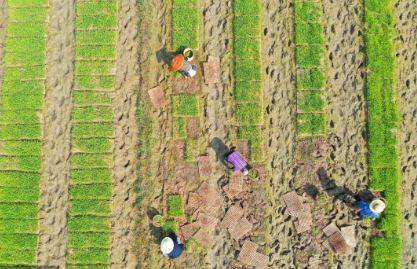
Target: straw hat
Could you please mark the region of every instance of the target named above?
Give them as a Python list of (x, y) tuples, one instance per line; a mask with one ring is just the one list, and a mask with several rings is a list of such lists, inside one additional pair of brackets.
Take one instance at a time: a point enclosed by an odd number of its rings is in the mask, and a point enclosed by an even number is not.
[(173, 251), (174, 247), (174, 241), (169, 237), (165, 237), (162, 241), (160, 247), (163, 254), (166, 255), (170, 254)]
[(371, 202), (370, 207), (370, 209), (375, 213), (382, 213), (384, 210), (386, 206), (385, 202), (380, 199), (375, 199)]

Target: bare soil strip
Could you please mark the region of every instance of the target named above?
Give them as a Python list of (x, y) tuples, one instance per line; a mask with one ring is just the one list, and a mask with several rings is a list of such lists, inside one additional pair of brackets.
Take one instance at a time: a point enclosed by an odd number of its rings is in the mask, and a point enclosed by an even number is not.
[(56, 1), (50, 1), (50, 17), (48, 33), (47, 54), (47, 68), (46, 85), (45, 108), (43, 114), (44, 119), (43, 170), (41, 183), (40, 232), (38, 251), (38, 264), (42, 266), (54, 266), (65, 267), (66, 263), (67, 243), (68, 239), (67, 228), (67, 212), (69, 204), (69, 175), (70, 165), (69, 161), (70, 149), (70, 134), (71, 126), (70, 117), (71, 113), (74, 70), (74, 50), (75, 4), (74, 0)]
[(2, 84), (3, 76), (3, 64), (4, 48), (4, 44), (6, 37), (6, 33), (7, 13), (7, 7), (6, 0), (0, 0), (0, 95), (1, 93)]
[(293, 247), (295, 232), (291, 220), (284, 214), (285, 206), (281, 199), (282, 195), (291, 190), (293, 183), (293, 177), (291, 173), (295, 158), (296, 124), (296, 100), (295, 77), (295, 49), (293, 28), (293, 6), (291, 1), (280, 1), (266, 0), (263, 5), (262, 46), (263, 61), (265, 69), (264, 84), (265, 82), (264, 101), (266, 112), (267, 136), (267, 168), (270, 172), (271, 177), (267, 179), (268, 189), (268, 206), (266, 214), (267, 227), (266, 246), (269, 251), (271, 268), (295, 268), (295, 255)]
[(398, 35), (396, 42), (398, 67), (397, 75), (398, 89), (398, 100), (400, 115), (399, 139), (400, 159), (400, 167), (403, 175), (402, 202), (403, 217), (402, 224), (403, 246), (403, 264), (404, 268), (417, 268), (417, 254), (416, 250), (417, 242), (417, 211), (416, 207), (417, 201), (417, 134), (416, 130), (417, 98), (417, 75), (416, 71), (417, 43), (417, 2), (410, 0), (399, 0), (395, 2), (395, 12), (397, 23), (396, 27)]
[(169, 178), (170, 164), (170, 144), (172, 136), (172, 129), (170, 117), (170, 106), (159, 110), (153, 108), (149, 100), (148, 90), (158, 85), (168, 89), (167, 81), (164, 80), (168, 72), (167, 66), (163, 64), (160, 52), (170, 47), (169, 33), (170, 29), (170, 9), (168, 1), (160, 0), (152, 0), (139, 3), (139, 30), (142, 34), (139, 39), (139, 87), (137, 112), (139, 136), (139, 165), (137, 189), (139, 193), (138, 202), (139, 212), (136, 232), (139, 236), (136, 247), (139, 259), (138, 264), (139, 268), (170, 268), (175, 266), (174, 262), (170, 262), (161, 255), (157, 238), (162, 236), (156, 233), (152, 226), (150, 216), (153, 210), (160, 210), (163, 206), (163, 194), (164, 181)]
[[(329, 133), (329, 172), (329, 176), (334, 179), (337, 185), (346, 187), (354, 193), (366, 189), (369, 182), (366, 156), (367, 150), (365, 138), (366, 130), (365, 91), (365, 55), (361, 50), (364, 46), (362, 37), (363, 29), (363, 15), (364, 9), (362, 1), (356, 1), (346, 0), (340, 1), (324, 0), (324, 12), (326, 20), (325, 34), (327, 46), (327, 100), (326, 104), (327, 114), (327, 126)], [(369, 249), (368, 245), (369, 233), (357, 224), (356, 229), (356, 235), (359, 239), (357, 247), (352, 255), (336, 258), (343, 268), (363, 268), (369, 261)], [(341, 203), (332, 203), (333, 216), (339, 225), (353, 225), (351, 210)]]
[[(211, 56), (220, 57), (221, 77), (220, 82), (213, 84), (209, 84), (202, 83), (202, 88), (204, 96), (204, 121), (203, 132), (207, 141), (212, 154), (219, 150), (218, 145), (220, 141), (226, 145), (230, 145), (232, 133), (230, 122), (233, 107), (232, 88), (232, 63), (233, 59), (231, 54), (232, 20), (231, 14), (232, 10), (232, 0), (222, 1), (201, 0), (200, 4), (202, 9), (203, 19), (202, 47), (203, 59), (205, 61)], [(226, 229), (220, 227), (214, 238), (214, 244), (212, 248), (207, 250), (207, 260), (211, 268), (222, 268), (229, 267), (234, 260), (232, 241)], [(219, 158), (216, 163), (216, 168), (208, 183), (215, 185), (226, 180), (227, 174)]]
[(134, 229), (139, 216), (136, 206), (137, 193), (135, 189), (136, 179), (138, 131), (136, 120), (137, 89), (139, 85), (138, 40), (138, 33), (139, 19), (138, 15), (137, 4), (135, 0), (129, 1), (119, 1), (118, 11), (119, 13), (119, 26), (117, 46), (116, 83), (116, 89), (113, 104), (115, 111), (115, 133), (114, 162), (113, 192), (112, 203), (112, 233), (110, 253), (111, 265), (112, 268), (133, 268), (137, 263), (137, 256), (133, 247), (137, 238), (137, 234)]

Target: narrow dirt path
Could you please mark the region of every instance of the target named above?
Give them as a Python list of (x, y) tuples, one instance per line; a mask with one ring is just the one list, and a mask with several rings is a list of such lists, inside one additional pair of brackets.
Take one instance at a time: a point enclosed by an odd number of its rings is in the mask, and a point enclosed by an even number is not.
[(4, 43), (6, 38), (6, 34), (7, 14), (7, 5), (6, 0), (0, 0), (0, 95), (1, 97), (1, 92), (3, 77), (3, 65), (4, 47)]
[(142, 33), (139, 40), (139, 88), (137, 110), (137, 115), (139, 134), (139, 167), (137, 188), (139, 193), (138, 201), (139, 213), (139, 221), (135, 229), (139, 236), (136, 247), (139, 259), (138, 264), (139, 268), (174, 268), (176, 263), (170, 262), (160, 254), (158, 237), (151, 224), (150, 216), (152, 209), (158, 210), (162, 208), (164, 181), (169, 177), (170, 165), (170, 144), (172, 136), (172, 129), (170, 115), (170, 106), (159, 110), (154, 109), (149, 100), (148, 90), (158, 85), (168, 89), (167, 81), (163, 78), (167, 77), (168, 69), (159, 58), (160, 51), (169, 49), (170, 13), (169, 2), (162, 0), (152, 0), (139, 3), (139, 32)]
[(138, 131), (136, 116), (137, 90), (139, 84), (139, 74), (138, 51), (139, 44), (138, 39), (139, 16), (137, 8), (137, 4), (135, 0), (125, 1), (119, 1), (118, 9), (119, 19), (117, 48), (116, 79), (116, 89), (113, 104), (115, 111), (115, 134), (114, 157), (113, 195), (112, 200), (112, 234), (110, 252), (111, 268), (133, 268), (137, 263), (137, 254), (133, 247), (134, 242), (138, 239), (134, 228), (139, 219), (138, 210), (135, 205), (137, 197), (137, 193), (135, 189), (136, 179)]
[[(231, 52), (232, 47), (232, 1), (201, 0), (200, 4), (202, 9), (203, 19), (202, 53), (205, 61), (211, 56), (220, 57), (221, 77), (220, 82), (208, 85), (203, 82), (202, 87), (204, 98), (204, 121), (203, 132), (211, 148), (217, 149), (217, 141), (221, 141), (227, 145), (230, 145), (231, 127), (230, 121), (233, 107), (232, 88), (232, 64), (233, 60)], [(225, 228), (220, 227), (214, 238), (214, 245), (208, 251), (207, 260), (209, 264), (210, 268), (222, 268), (229, 267), (234, 259), (232, 240)], [(227, 173), (220, 162), (220, 160), (217, 160), (214, 173), (210, 178), (209, 184), (215, 185), (227, 177)]]
[(403, 264), (404, 268), (417, 268), (417, 255), (415, 248), (417, 245), (417, 211), (416, 207), (417, 201), (417, 134), (416, 130), (417, 100), (417, 70), (416, 66), (417, 60), (417, 2), (410, 0), (398, 0), (395, 4), (395, 12), (397, 24), (396, 27), (398, 35), (396, 43), (397, 49), (397, 61), (398, 103), (400, 114), (399, 136), (400, 162), (400, 166), (403, 178), (402, 187), (402, 205), (401, 207), (403, 216), (402, 223), (403, 247)]
[(71, 125), (70, 118), (72, 106), (72, 98), (74, 71), (74, 61), (75, 53), (74, 49), (75, 37), (74, 29), (75, 25), (75, 0), (60, 1), (54, 0), (50, 2), (48, 38), (47, 47), (47, 68), (46, 85), (45, 108), (43, 114), (44, 122), (43, 169), (41, 185), (40, 220), (40, 233), (38, 251), (38, 264), (42, 266), (54, 266), (65, 267), (68, 237), (67, 230), (67, 212), (69, 204), (69, 177), (70, 165), (69, 161), (70, 149), (70, 135)]
[[(327, 50), (327, 96), (326, 100), (327, 120), (329, 135), (329, 156), (328, 160), (329, 166), (329, 176), (334, 179), (337, 185), (345, 187), (356, 193), (367, 188), (369, 181), (366, 156), (367, 150), (365, 137), (366, 133), (365, 89), (365, 56), (363, 52), (364, 43), (362, 36), (364, 26), (362, 21), (364, 9), (362, 1), (342, 0), (344, 1), (324, 0), (325, 33)], [(364, 268), (369, 261), (368, 232), (362, 228), (356, 222), (356, 236), (358, 240), (358, 244), (353, 254), (343, 257), (336, 258), (343, 268)], [(333, 218), (337, 223), (354, 225), (350, 211), (343, 203), (333, 203), (332, 208)]]
[(291, 171), (294, 165), (296, 140), (296, 100), (295, 77), (295, 49), (293, 29), (293, 6), (291, 1), (281, 1), (265, 0), (263, 8), (262, 43), (263, 65), (265, 69), (264, 81), (265, 85), (264, 96), (266, 113), (267, 135), (267, 151), (268, 161), (267, 168), (270, 172), (271, 178), (267, 179), (268, 187), (268, 206), (266, 216), (267, 225), (266, 246), (270, 250), (270, 268), (295, 268), (295, 261), (293, 245), (293, 224), (284, 213), (285, 206), (280, 198), (283, 194), (291, 190), (293, 178)]

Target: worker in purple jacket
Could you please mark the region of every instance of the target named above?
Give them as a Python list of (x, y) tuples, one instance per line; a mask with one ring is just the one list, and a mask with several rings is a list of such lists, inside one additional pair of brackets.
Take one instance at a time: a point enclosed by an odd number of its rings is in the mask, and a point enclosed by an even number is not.
[(232, 150), (227, 154), (226, 158), (227, 162), (231, 163), (233, 165), (233, 169), (235, 173), (241, 172), (244, 175), (248, 175), (249, 171), (249, 166), (247, 162), (243, 156), (232, 148)]

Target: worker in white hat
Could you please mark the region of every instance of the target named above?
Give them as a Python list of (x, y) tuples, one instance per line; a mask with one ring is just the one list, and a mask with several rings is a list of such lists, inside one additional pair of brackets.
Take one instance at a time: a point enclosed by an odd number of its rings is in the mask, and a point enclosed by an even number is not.
[(162, 242), (161, 240), (160, 248), (164, 256), (170, 259), (174, 259), (180, 256), (184, 250), (184, 244), (182, 244), (180, 238), (174, 234), (172, 234), (167, 237), (163, 238)]
[(358, 201), (356, 205), (357, 206), (356, 210), (359, 214), (359, 219), (366, 218), (370, 218), (373, 220), (375, 220), (380, 217), (380, 216), (385, 209), (386, 208), (386, 204), (383, 198), (374, 198), (370, 203), (362, 200)]

